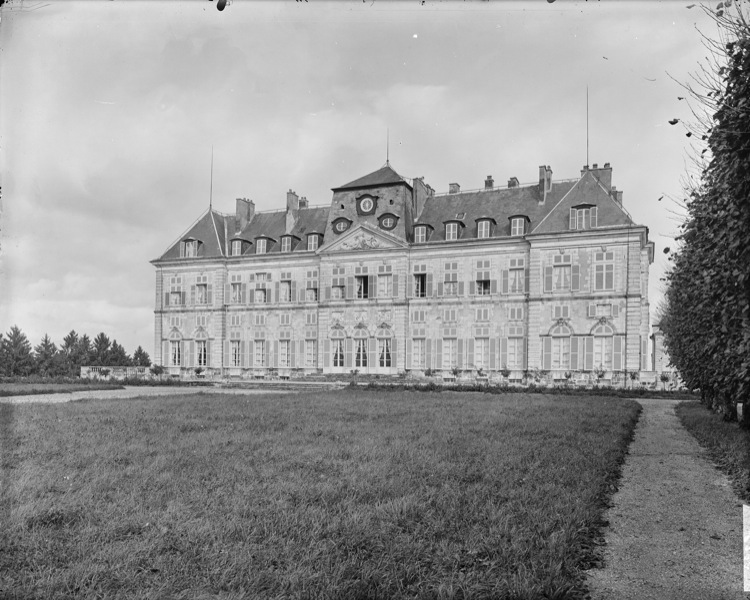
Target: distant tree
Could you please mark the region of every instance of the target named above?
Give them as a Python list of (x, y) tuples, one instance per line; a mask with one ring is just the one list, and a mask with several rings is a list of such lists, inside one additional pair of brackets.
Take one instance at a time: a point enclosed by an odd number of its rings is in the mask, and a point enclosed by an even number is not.
[(72, 330), (63, 338), (63, 342), (59, 350), (59, 351), (62, 356), (62, 365), (67, 376), (77, 376), (80, 372), (80, 364), (77, 358), (77, 348), (79, 341), (78, 333), (74, 330)]
[(26, 336), (17, 326), (13, 326), (3, 341), (3, 362), (5, 366), (4, 370), (6, 375), (11, 376), (27, 376), (33, 373), (35, 365), (31, 346)]
[(151, 361), (149, 355), (144, 351), (140, 345), (139, 345), (133, 355), (133, 361), (136, 366), (151, 367)]
[(93, 351), (92, 364), (99, 366), (109, 366), (109, 354), (111, 346), (110, 339), (101, 331), (94, 340), (93, 345)]
[(46, 333), (40, 343), (34, 349), (35, 370), (40, 375), (45, 376), (49, 376), (53, 375), (56, 367), (55, 358), (58, 352), (56, 345), (52, 342)]
[(93, 349), (91, 341), (87, 334), (83, 334), (78, 341), (76, 348), (76, 355), (79, 366), (85, 366), (90, 365), (93, 359)]
[(132, 364), (132, 360), (123, 347), (115, 340), (114, 340), (109, 350), (107, 364), (111, 366), (129, 366)]

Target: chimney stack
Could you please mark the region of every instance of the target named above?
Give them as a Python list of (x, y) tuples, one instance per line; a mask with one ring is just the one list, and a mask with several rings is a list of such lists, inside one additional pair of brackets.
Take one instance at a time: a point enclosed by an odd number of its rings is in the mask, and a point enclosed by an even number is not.
[(539, 193), (542, 198), (541, 203), (546, 202), (546, 198), (547, 194), (551, 191), (552, 175), (552, 171), (550, 166), (541, 165), (539, 168)]
[(494, 181), (491, 175), (488, 175), (485, 181), (485, 190), (489, 190), (494, 188)]
[(460, 192), (460, 185), (457, 183), (449, 183), (449, 193), (451, 194), (455, 194)]
[(299, 199), (296, 193), (290, 189), (287, 193), (287, 211), (294, 210), (299, 210)]
[(519, 187), (519, 181), (517, 177), (513, 176), (508, 181), (508, 188), (514, 188)]
[(255, 212), (255, 206), (253, 201), (243, 198), (236, 198), (236, 210), (235, 223), (237, 232), (244, 230), (253, 217)]
[(307, 198), (303, 196), (303, 197), (300, 198), (299, 204), (299, 208), (308, 208), (309, 204)]
[(593, 173), (598, 180), (602, 186), (609, 190), (611, 189), (612, 177), (612, 169), (610, 163), (606, 162), (601, 169), (596, 162), (593, 165)]

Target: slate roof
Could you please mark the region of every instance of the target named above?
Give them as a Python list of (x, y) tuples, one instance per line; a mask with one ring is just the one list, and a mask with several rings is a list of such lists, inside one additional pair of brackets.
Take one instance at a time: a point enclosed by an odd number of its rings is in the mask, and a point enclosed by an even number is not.
[[(239, 238), (254, 242), (257, 237), (264, 237), (272, 239), (278, 242), (270, 248), (268, 253), (280, 252), (280, 238), (286, 234), (286, 210), (256, 213), (245, 229), (238, 234), (232, 232), (230, 239)], [(330, 207), (312, 207), (299, 209), (294, 227), (290, 233), (300, 239), (292, 248), (292, 251), (306, 251), (307, 245), (306, 234), (314, 232), (324, 234)], [(234, 229), (234, 216), (228, 216), (230, 227)]]
[[(415, 221), (415, 225), (422, 224), (430, 225), (434, 230), (428, 241), (439, 241), (445, 239), (445, 222), (451, 220), (459, 220), (466, 226), (461, 234), (461, 238), (476, 238), (476, 220), (482, 217), (489, 217), (497, 222), (491, 237), (509, 237), (511, 232), (509, 218), (515, 216), (527, 216), (530, 222), (527, 231), (531, 231), (570, 190), (576, 182), (571, 182), (553, 182), (545, 202), (541, 204), (542, 196), (538, 185), (510, 188), (501, 188), (464, 192), (433, 197), (427, 200), (421, 213)], [(462, 219), (456, 216), (464, 213)]]
[(380, 187), (397, 184), (404, 184), (411, 189), (413, 187), (393, 169), (387, 163), (385, 166), (369, 174), (359, 178), (344, 185), (336, 188), (332, 188), (333, 192), (347, 189), (359, 189), (373, 187)]
[(202, 256), (211, 257), (217, 257), (224, 256), (224, 215), (213, 210), (209, 210), (196, 221), (185, 234), (162, 255), (159, 260), (175, 259), (180, 257), (180, 241), (188, 239), (193, 239), (200, 240), (203, 244)]

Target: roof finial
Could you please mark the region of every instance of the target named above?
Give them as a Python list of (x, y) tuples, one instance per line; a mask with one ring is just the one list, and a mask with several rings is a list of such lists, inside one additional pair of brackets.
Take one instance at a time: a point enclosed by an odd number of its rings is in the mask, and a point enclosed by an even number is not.
[(389, 128), (387, 128), (387, 155), (386, 166), (390, 166), (389, 159)]
[(212, 189), (213, 169), (213, 145), (212, 145), (211, 166), (210, 190), (210, 196), (209, 209), (212, 210)]

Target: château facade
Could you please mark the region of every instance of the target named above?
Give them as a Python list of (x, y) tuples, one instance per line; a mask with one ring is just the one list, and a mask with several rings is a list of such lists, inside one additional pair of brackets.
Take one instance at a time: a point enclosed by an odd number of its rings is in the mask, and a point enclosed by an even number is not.
[(493, 378), (509, 370), (511, 380), (521, 380), (524, 372), (545, 371), (551, 379), (591, 378), (596, 371), (604, 371), (606, 380), (621, 378), (624, 372), (650, 369), (648, 277), (654, 249), (646, 227), (634, 223), (622, 204), (622, 193), (613, 186), (611, 165), (584, 167), (579, 178), (553, 182), (550, 167), (540, 166), (538, 182), (522, 186), (514, 176), (501, 188), (488, 176), (483, 189), (466, 191), (451, 183), (449, 193), (438, 194), (420, 178), (405, 180), (388, 163), (374, 172), (334, 189), (331, 204), (314, 207), (290, 189), (284, 211), (256, 212), (253, 200), (237, 199), (235, 215), (209, 210), (156, 261), (155, 361), (173, 375), (188, 375), (199, 367), (211, 373), (229, 377), (352, 372), (380, 374), (439, 372), (448, 378), (459, 372)]

